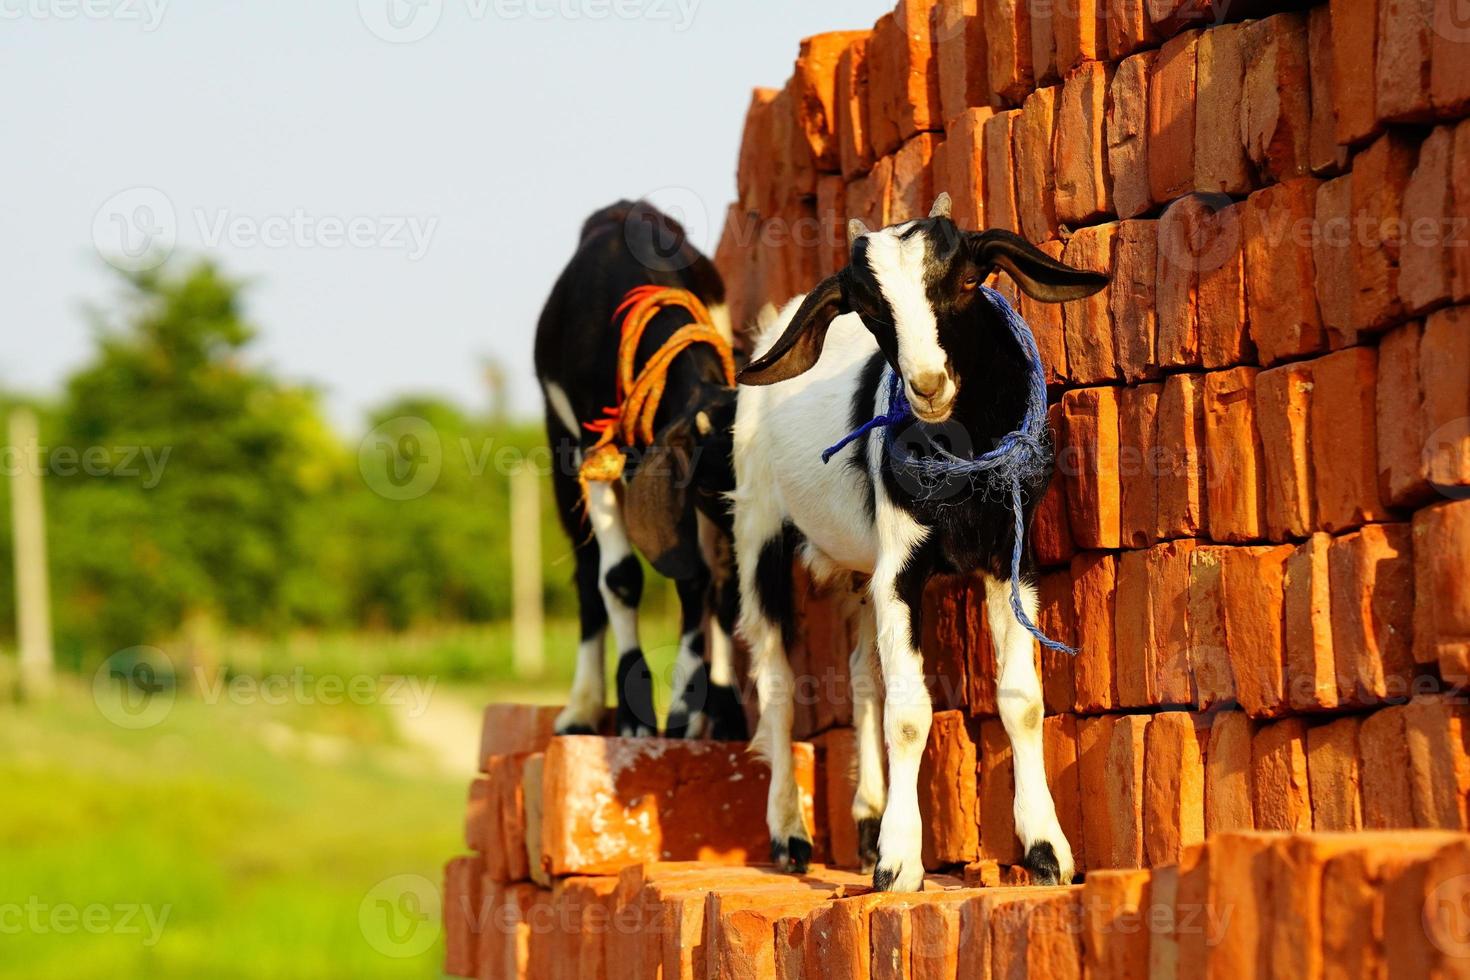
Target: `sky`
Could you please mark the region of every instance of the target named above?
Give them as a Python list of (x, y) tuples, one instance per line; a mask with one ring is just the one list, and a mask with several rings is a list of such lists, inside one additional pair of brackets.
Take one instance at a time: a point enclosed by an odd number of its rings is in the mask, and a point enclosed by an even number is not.
[(870, 26), (892, 0), (30, 0), (0, 0), (0, 265), (0, 388), (51, 395), (94, 349), (87, 308), (115, 306), (124, 291), (114, 268), (209, 256), (246, 285), (247, 314), (261, 333), (249, 356), (292, 380), (319, 388), (328, 416), (345, 432), (361, 431), (367, 409), (404, 394), (441, 394), (477, 410), (490, 403), (482, 364), (493, 357), (507, 373), (511, 410), (529, 417), (541, 412), (530, 360), (536, 316), (588, 213), (621, 197), (646, 197), (683, 218), (697, 244), (712, 254), (733, 188), (739, 138), (751, 87), (782, 85), (806, 34)]

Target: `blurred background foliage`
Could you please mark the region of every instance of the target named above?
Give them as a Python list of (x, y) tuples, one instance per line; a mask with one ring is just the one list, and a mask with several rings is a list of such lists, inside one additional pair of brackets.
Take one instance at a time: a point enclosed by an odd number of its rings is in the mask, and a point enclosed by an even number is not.
[[(117, 650), (140, 644), (183, 644), (200, 657), (233, 659), (234, 637), (248, 637), (256, 647), (291, 634), (351, 631), (398, 635), (504, 621), (510, 614), (508, 483), (511, 468), (527, 457), (544, 471), (549, 461), (541, 423), (509, 420), (427, 396), (395, 398), (371, 413), (360, 433), (338, 433), (327, 421), (316, 391), (284, 379), (250, 356), (255, 329), (242, 313), (242, 286), (208, 262), (124, 276), (126, 298), (114, 308), (90, 311), (97, 339), (93, 358), (72, 375), (56, 399), (31, 403), (40, 417), (58, 666), (86, 672)], [(439, 435), (442, 470), (432, 489), (416, 499), (394, 500), (375, 493), (359, 468), (360, 440), (380, 422), (405, 416), (425, 419)], [(549, 482), (543, 475), (543, 588), (549, 620), (576, 616), (570, 548), (558, 522)], [(0, 522), (0, 634), (14, 635), (9, 521)], [(416, 663), (405, 667), (471, 677), (494, 667), (477, 659), (453, 642), (443, 664)], [(656, 618), (668, 595), (651, 588), (649, 610)], [(8, 486), (0, 480), (0, 507), (8, 513)], [(16, 399), (0, 393), (0, 408)]]

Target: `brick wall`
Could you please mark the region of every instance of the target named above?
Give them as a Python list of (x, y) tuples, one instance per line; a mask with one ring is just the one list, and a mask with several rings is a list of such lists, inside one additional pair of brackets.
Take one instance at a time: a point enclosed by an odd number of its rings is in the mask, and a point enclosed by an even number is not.
[[(756, 91), (745, 125), (737, 186), (717, 255), (741, 323), (812, 285), (843, 262), (847, 216), (875, 227), (924, 215), (938, 191), (949, 191), (962, 227), (1007, 227), (1072, 264), (1112, 273), (1107, 291), (1057, 309), (1015, 296), (1047, 361), (1059, 473), (1032, 529), (1046, 628), (1082, 647), (1077, 659), (1043, 652), (1049, 774), (1081, 868), (1129, 868), (1171, 863), (1209, 831), (1465, 827), (1470, 765), (1461, 737), (1470, 664), (1470, 310), (1470, 230), (1470, 38), (1446, 0), (1330, 2), (1270, 14), (1278, 5), (1088, 0), (1054, 3), (902, 2), (871, 29), (808, 38), (784, 89)], [(938, 710), (925, 786), (933, 868), (979, 859), (1015, 860), (1007, 742), (996, 718), (993, 663), (978, 582), (954, 578), (930, 586), (924, 644)], [(847, 648), (824, 598), (804, 588), (805, 627), (792, 658), (820, 694), (797, 712), (798, 732), (829, 753), (850, 754)], [(980, 805), (952, 792), (953, 769), (973, 758)], [(845, 817), (842, 778), (827, 793), (834, 827)], [(851, 839), (834, 832), (834, 859), (851, 862)]]

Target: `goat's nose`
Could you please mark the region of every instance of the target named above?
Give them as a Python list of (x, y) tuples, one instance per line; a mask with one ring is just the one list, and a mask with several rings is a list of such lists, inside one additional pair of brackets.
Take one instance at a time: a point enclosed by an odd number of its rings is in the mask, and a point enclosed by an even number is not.
[(910, 377), (909, 383), (915, 395), (924, 400), (932, 400), (942, 392), (946, 381), (946, 373), (941, 370), (936, 370), (916, 373)]

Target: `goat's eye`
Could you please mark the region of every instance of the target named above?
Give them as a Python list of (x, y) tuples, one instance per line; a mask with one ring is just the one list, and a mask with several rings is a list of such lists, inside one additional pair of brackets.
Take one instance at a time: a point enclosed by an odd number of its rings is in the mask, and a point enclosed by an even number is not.
[(978, 276), (971, 274), (965, 277), (962, 281), (962, 288), (967, 291), (976, 289), (979, 283)]

